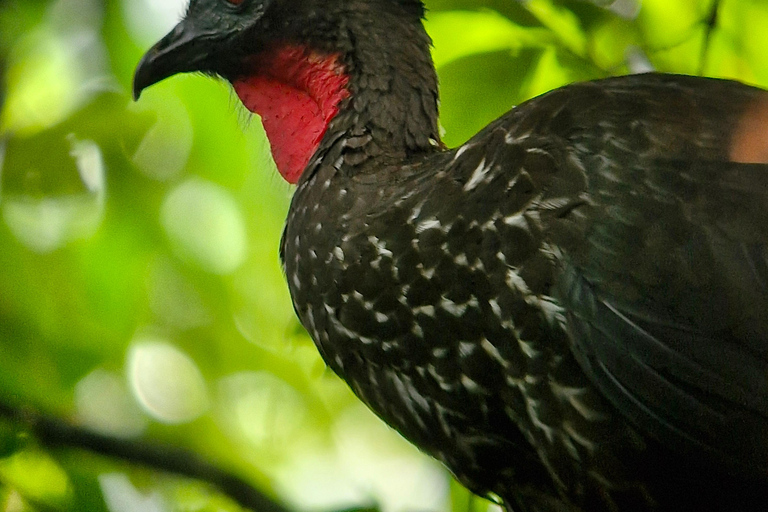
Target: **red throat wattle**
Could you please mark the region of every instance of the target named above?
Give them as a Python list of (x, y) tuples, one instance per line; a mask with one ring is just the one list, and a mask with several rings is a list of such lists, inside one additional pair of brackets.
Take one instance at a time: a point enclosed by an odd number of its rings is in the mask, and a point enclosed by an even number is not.
[(249, 110), (260, 115), (271, 146), (273, 156), (280, 174), (290, 183), (296, 183), (318, 146), (332, 118), (337, 114), (340, 102), (350, 95), (346, 87), (349, 78), (338, 60), (338, 55), (322, 55), (299, 46), (287, 45), (268, 50), (253, 58), (254, 75), (241, 78), (233, 83), (234, 88), (245, 107)]

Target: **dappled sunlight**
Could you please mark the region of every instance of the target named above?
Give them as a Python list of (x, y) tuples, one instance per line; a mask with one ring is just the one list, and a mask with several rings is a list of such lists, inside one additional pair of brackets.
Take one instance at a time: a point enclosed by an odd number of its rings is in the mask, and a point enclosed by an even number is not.
[(641, 8), (642, 0), (598, 0), (596, 3), (609, 9), (621, 17), (627, 19), (634, 19), (638, 14)]
[(288, 328), (297, 325), (293, 311), (289, 308), (290, 298), (277, 259), (277, 243), (266, 251), (268, 258), (249, 257), (248, 261), (233, 275), (232, 286), (232, 315), (233, 321), (239, 332), (246, 340), (260, 347), (273, 351), (284, 351), (291, 348), (289, 345), (291, 338)]
[(160, 493), (156, 492), (143, 493), (133, 485), (127, 475), (123, 473), (107, 473), (99, 475), (98, 480), (104, 497), (105, 503), (110, 512), (164, 512), (172, 510), (165, 502)]
[(124, 438), (135, 437), (141, 434), (145, 429), (148, 422), (133, 396), (128, 389), (123, 376), (101, 369), (97, 369), (87, 375), (78, 382), (74, 389), (74, 398), (76, 414), (79, 421), (87, 427), (103, 434)]
[(4, 484), (8, 484), (20, 490), (27, 497), (48, 507), (62, 508), (72, 504), (72, 484), (67, 474), (53, 458), (44, 452), (36, 449), (27, 449), (18, 452), (11, 456), (0, 460), (0, 479)]
[(342, 510), (357, 504), (376, 506), (384, 512), (395, 512), (413, 510), (445, 510), (448, 506), (448, 475), (438, 463), (427, 458), (377, 418), (360, 403), (352, 403), (340, 412), (333, 427), (333, 445), (317, 444), (304, 450), (302, 456), (291, 459), (277, 474), (281, 494), (301, 510)]
[(162, 338), (138, 336), (134, 341), (127, 355), (126, 370), (131, 388), (136, 399), (145, 411), (156, 420), (166, 423), (181, 423), (191, 421), (205, 412), (209, 405), (208, 393), (203, 377), (194, 361), (186, 354)]
[(345, 510), (361, 506), (373, 506), (376, 498), (370, 494), (368, 486), (361, 487), (358, 481), (353, 480), (332, 447), (326, 446), (310, 450), (305, 450), (304, 454), (291, 460), (289, 464), (275, 472), (276, 488), (283, 499), (297, 509), (317, 511), (328, 510)]
[(149, 91), (142, 98), (141, 102), (129, 107), (139, 113), (150, 112), (155, 116), (156, 122), (145, 134), (132, 156), (132, 161), (144, 174), (153, 179), (165, 181), (177, 178), (185, 168), (193, 145), (193, 130), (187, 109), (178, 97), (165, 94), (155, 95)]
[(169, 258), (157, 257), (151, 264), (147, 281), (149, 305), (152, 311), (162, 323), (181, 330), (191, 329), (209, 324), (212, 320), (211, 313), (204, 303), (201, 293), (194, 285), (174, 264)]
[(419, 451), (359, 404), (354, 404), (346, 409), (337, 419), (334, 430), (339, 457), (346, 471), (361, 489), (365, 489), (379, 504), (383, 512), (394, 512), (412, 510), (445, 510), (448, 506), (448, 476), (440, 464), (423, 456)]
[(47, 198), (37, 198), (29, 196), (6, 196), (3, 201), (2, 211), (5, 222), (20, 242), (33, 251), (41, 253), (49, 252), (58, 248), (69, 241), (86, 237), (92, 234), (98, 226), (101, 210), (90, 202), (79, 197)]
[(293, 452), (294, 446), (306, 425), (307, 408), (301, 395), (290, 385), (273, 374), (266, 372), (243, 372), (224, 377), (218, 381), (217, 401), (221, 412), (220, 421), (228, 425), (236, 436), (248, 442), (255, 448), (267, 451), (267, 457), (282, 453), (288, 454)]
[[(69, 136), (70, 149), (69, 155), (73, 160), (81, 182), (86, 191), (69, 194), (45, 194), (42, 190), (16, 191), (7, 186), (0, 190), (0, 206), (4, 220), (11, 231), (22, 244), (36, 252), (43, 253), (52, 251), (71, 241), (88, 238), (98, 229), (103, 217), (106, 191), (103, 160), (99, 146), (91, 140), (78, 141), (74, 136)], [(27, 173), (33, 176), (40, 173), (43, 177), (48, 170), (30, 168)]]
[(81, 81), (72, 54), (62, 42), (49, 34), (41, 32), (30, 37), (27, 48), (19, 51), (19, 63), (9, 71), (9, 81), (13, 84), (8, 97), (2, 124), (4, 129), (15, 132), (33, 131), (51, 127), (65, 118), (77, 105), (77, 87)]
[(199, 179), (189, 179), (172, 190), (165, 199), (161, 211), (161, 222), (175, 250), (180, 256), (193, 262), (205, 270), (217, 274), (227, 274), (233, 272), (245, 260), (247, 237), (242, 213), (234, 199), (225, 189), (210, 182)]
[(97, 84), (105, 78), (107, 61), (106, 50), (94, 26), (87, 22), (98, 22), (103, 7), (95, 0), (57, 0), (53, 5), (49, 15), (41, 26), (25, 35), (15, 47), (9, 59), (9, 68), (7, 72), (8, 94), (0, 122), (0, 129), (27, 134), (51, 127), (62, 121), (90, 98), (96, 88), (104, 88)]
[(121, 5), (124, 13), (126, 26), (134, 38), (146, 45), (152, 44), (160, 37), (172, 29), (184, 13), (189, 0), (122, 0)]

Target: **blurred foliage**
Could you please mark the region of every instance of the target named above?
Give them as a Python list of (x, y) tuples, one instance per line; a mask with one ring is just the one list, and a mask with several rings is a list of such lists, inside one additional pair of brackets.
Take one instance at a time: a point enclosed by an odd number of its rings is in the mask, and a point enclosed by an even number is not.
[[(0, 401), (35, 410), (116, 438), (147, 440), (192, 450), (285, 503), (302, 509), (329, 510), (369, 506), (388, 511), (485, 510), (487, 502), (471, 499), (437, 464), (423, 456), (376, 420), (324, 366), (309, 339), (294, 317), (278, 261), (277, 246), (291, 190), (274, 171), (260, 123), (241, 108), (225, 84), (195, 76), (178, 76), (148, 90), (137, 104), (129, 98), (131, 73), (143, 51), (173, 25), (184, 5), (160, 0), (4, 0), (0, 5), (0, 131)], [(449, 146), (461, 143), (494, 118), (530, 97), (572, 81), (652, 69), (733, 78), (768, 87), (768, 2), (758, 0), (622, 0), (430, 0), (427, 27), (434, 40), (442, 94), (442, 123)], [(208, 485), (78, 450), (48, 449), (15, 422), (0, 418), (0, 511), (56, 510), (133, 511), (236, 511), (240, 507)]]

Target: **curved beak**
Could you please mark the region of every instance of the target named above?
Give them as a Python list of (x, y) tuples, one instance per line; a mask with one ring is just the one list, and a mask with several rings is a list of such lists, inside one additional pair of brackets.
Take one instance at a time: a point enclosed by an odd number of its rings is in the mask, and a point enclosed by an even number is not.
[(169, 33), (156, 44), (143, 56), (136, 69), (133, 82), (133, 99), (137, 101), (144, 89), (162, 80), (178, 73), (202, 70), (202, 65), (209, 53), (206, 43), (210, 35), (197, 29), (186, 20), (183, 20)]

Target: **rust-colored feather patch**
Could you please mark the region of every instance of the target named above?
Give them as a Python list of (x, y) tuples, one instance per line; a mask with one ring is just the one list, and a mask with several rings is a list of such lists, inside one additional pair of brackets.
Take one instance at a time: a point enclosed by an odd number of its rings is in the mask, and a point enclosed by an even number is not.
[(730, 157), (732, 161), (742, 163), (768, 163), (768, 94), (762, 94), (747, 107), (737, 124), (730, 144)]

